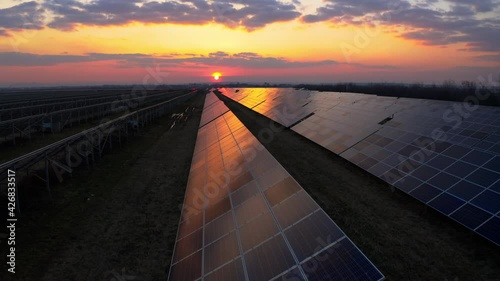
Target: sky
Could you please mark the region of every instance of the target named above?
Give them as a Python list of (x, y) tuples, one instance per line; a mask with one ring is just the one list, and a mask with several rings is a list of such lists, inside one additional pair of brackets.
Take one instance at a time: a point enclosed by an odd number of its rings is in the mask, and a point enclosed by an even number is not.
[(489, 76), (500, 77), (500, 0), (247, 0), (177, 0), (173, 1), (129, 0), (41, 0), (35, 1), (1, 0), (0, 5), (0, 86), (29, 85), (73, 85), (158, 83), (167, 84), (215, 82), (212, 73), (221, 73), (221, 82), (294, 83), (379, 82), (440, 83), (446, 80), (466, 80), (479, 81)]

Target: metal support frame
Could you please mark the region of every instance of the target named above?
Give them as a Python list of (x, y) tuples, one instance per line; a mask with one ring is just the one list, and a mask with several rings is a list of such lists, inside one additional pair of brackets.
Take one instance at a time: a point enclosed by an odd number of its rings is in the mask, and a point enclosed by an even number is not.
[[(111, 150), (113, 147), (113, 134), (118, 138), (118, 143), (122, 144), (122, 136), (128, 137), (133, 128), (128, 128), (129, 121), (134, 120), (141, 120), (139, 123), (143, 126), (150, 124), (172, 110), (173, 106), (194, 96), (194, 92), (189, 93), (128, 114), (74, 135), (37, 150), (29, 153), (0, 165), (0, 184), (7, 170), (16, 167), (18, 171), (25, 169), (28, 176), (30, 173), (30, 169), (42, 161), (44, 162), (44, 178), (35, 173), (30, 174), (44, 182), (51, 202), (52, 200), (51, 181), (50, 167), (56, 166), (72, 175), (74, 168), (71, 163), (71, 151), (83, 141), (86, 141), (86, 148), (85, 155), (79, 155), (84, 157), (88, 168), (90, 169), (90, 159), (94, 165), (96, 160), (94, 156), (95, 150), (100, 160), (107, 142)], [(63, 161), (56, 160), (62, 156)]]

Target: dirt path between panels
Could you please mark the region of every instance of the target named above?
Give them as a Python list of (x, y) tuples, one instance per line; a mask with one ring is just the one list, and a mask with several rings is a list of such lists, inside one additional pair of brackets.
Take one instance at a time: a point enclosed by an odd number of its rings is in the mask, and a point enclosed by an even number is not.
[(54, 203), (47, 209), (40, 210), (43, 214), (31, 213), (37, 219), (29, 219), (30, 214), (23, 214), (23, 222), (18, 230), (18, 252), (15, 278), (0, 280), (59, 281), (166, 280), (175, 239), (180, 212), (179, 204), (182, 203), (205, 95), (199, 95), (195, 100), (180, 108), (181, 112), (187, 108), (190, 113), (189, 117), (169, 130), (171, 123), (167, 118), (146, 131), (143, 136), (106, 157), (89, 172), (82, 172), (61, 186), (54, 188)]
[[(394, 191), (384, 182), (342, 158), (290, 130), (285, 129), (267, 118), (233, 101), (223, 98), (228, 106), (235, 114), (291, 174), (311, 195), (354, 242), (382, 272), (388, 280), (436, 280), (443, 281), (500, 280), (500, 249), (447, 218), (426, 207), (416, 200), (398, 191)], [(269, 128), (281, 128), (282, 131), (269, 134)]]

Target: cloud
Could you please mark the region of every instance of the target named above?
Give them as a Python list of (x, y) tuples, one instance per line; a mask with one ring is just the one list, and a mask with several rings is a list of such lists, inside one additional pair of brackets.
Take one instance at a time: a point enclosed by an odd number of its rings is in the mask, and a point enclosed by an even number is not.
[(25, 53), (11, 52), (0, 52), (0, 66), (48, 66), (55, 65), (63, 63), (68, 63), (87, 62), (91, 59), (87, 56), (63, 55), (41, 55)]
[[(417, 40), (429, 45), (445, 45), (457, 43), (464, 43), (469, 51), (480, 51), (493, 52), (498, 51), (500, 40), (500, 20), (496, 12), (500, 7), (500, 1), (496, 0), (447, 0), (417, 2), (406, 0), (395, 1), (383, 0), (376, 1), (364, 0), (326, 0), (324, 6), (317, 9), (316, 14), (304, 15), (301, 19), (304, 23), (329, 22), (336, 24), (364, 24), (379, 25), (387, 27), (403, 27), (406, 31), (399, 33), (402, 38)], [(434, 8), (433, 4), (444, 4), (448, 3), (449, 9)]]
[(44, 14), (44, 10), (38, 3), (34, 1), (26, 2), (9, 8), (0, 9), (0, 36), (9, 36), (9, 31), (30, 30), (36, 30), (44, 28), (44, 22), (45, 18)]
[(209, 57), (215, 57), (219, 58), (228, 57), (229, 55), (228, 53), (220, 51), (212, 53), (211, 54), (210, 52)]
[(248, 30), (258, 29), (275, 22), (294, 20), (301, 15), (293, 4), (286, 4), (273, 0), (219, 0), (215, 1), (193, 0), (164, 1), (164, 2), (140, 0), (95, 0), (88, 3), (84, 3), (74, 0), (45, 0), (43, 7), (55, 14), (55, 18), (47, 25), (52, 28), (66, 30), (72, 30), (80, 25), (103, 26), (128, 24), (133, 22), (148, 23), (154, 23), (187, 24), (200, 25), (212, 22), (220, 23), (231, 28), (241, 27)]
[(477, 60), (484, 61), (495, 62), (499, 64), (498, 66), (500, 66), (500, 53), (497, 53), (495, 54), (482, 55), (476, 56), (473, 58)]
[(22, 3), (9, 8), (0, 9), (0, 36), (6, 36), (11, 31), (16, 31), (28, 29), (42, 29), (46, 27), (67, 31), (73, 31), (79, 26), (110, 26), (123, 25), (136, 22), (147, 24), (180, 24), (201, 25), (209, 23), (218, 23), (231, 28), (242, 28), (249, 31), (255, 30), (276, 22), (289, 21), (299, 18), (301, 14), (297, 11), (296, 4), (288, 4), (275, 0), (175, 0), (158, 1), (142, 0), (94, 0), (90, 1), (74, 0), (41, 0)]
[(496, 8), (498, 8), (498, 4), (499, 4), (497, 0), (448, 0), (448, 2), (450, 2), (458, 4), (472, 8), (475, 12), (488, 12), (492, 11)]
[(170, 67), (228, 67), (258, 69), (277, 69), (304, 68), (320, 66), (350, 65), (358, 68), (377, 69), (394, 69), (394, 66), (381, 65), (345, 64), (333, 60), (311, 61), (292, 61), (284, 58), (270, 57), (266, 57), (255, 53), (247, 52), (231, 54), (220, 51), (219, 52), (211, 53), (207, 56), (199, 55), (179, 55), (169, 54), (160, 56), (156, 56), (144, 54), (114, 54), (90, 53), (83, 55), (43, 55), (26, 53), (8, 52), (0, 52), (0, 66), (15, 66), (22, 67), (51, 66), (63, 64), (105, 61), (111, 61), (116, 62), (116, 67), (147, 67), (153, 65), (158, 65)]

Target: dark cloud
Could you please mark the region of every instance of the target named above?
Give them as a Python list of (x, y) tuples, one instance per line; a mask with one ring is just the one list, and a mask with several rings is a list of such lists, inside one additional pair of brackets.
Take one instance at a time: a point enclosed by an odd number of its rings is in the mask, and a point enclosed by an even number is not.
[(473, 7), (465, 5), (455, 5), (452, 7), (452, 11), (448, 12), (447, 15), (452, 16), (470, 17), (474, 15), (475, 13)]
[(488, 12), (492, 11), (496, 8), (498, 8), (499, 2), (496, 0), (446, 0), (449, 2), (458, 4), (469, 7), (475, 11), (478, 12)]
[(333, 5), (327, 4), (327, 6), (318, 8), (315, 14), (310, 15), (306, 15), (302, 17), (302, 20), (307, 23), (312, 23), (324, 21), (331, 20), (335, 18), (340, 18), (344, 15), (341, 10), (342, 9), (336, 9)]
[(55, 14), (55, 18), (47, 26), (57, 29), (70, 30), (74, 29), (77, 25), (92, 25), (96, 26), (121, 25), (133, 22), (154, 23), (178, 23), (203, 24), (210, 20), (208, 16), (204, 15), (195, 7), (188, 3), (170, 2), (145, 2), (137, 0), (103, 0), (93, 1), (88, 4), (84, 4), (74, 0), (45, 0), (44, 7)]
[(241, 27), (250, 30), (261, 28), (271, 23), (296, 19), (300, 16), (294, 5), (281, 3), (275, 0), (258, 0), (254, 1), (246, 0), (232, 0), (226, 1), (222, 0), (210, 2), (202, 0), (184, 0), (160, 2), (156, 1), (134, 0), (95, 0), (87, 4), (72, 0), (45, 0), (44, 7), (56, 14), (56, 18), (47, 25), (53, 28), (67, 30), (71, 30), (80, 25), (93, 25), (100, 26), (128, 24), (132, 22), (153, 23), (191, 24), (198, 25), (213, 22), (220, 23), (232, 28)]
[(31, 30), (42, 29), (44, 26), (44, 11), (36, 1), (30, 1), (32, 2), (27, 2), (8, 8), (4, 9), (0, 9), (0, 36), (8, 36), (10, 31), (27, 30)]
[(499, 67), (500, 65), (500, 53), (496, 53), (498, 54), (481, 55), (473, 57), (477, 60), (486, 61), (487, 61), (499, 63)]
[(256, 53), (252, 52), (242, 52), (240, 53), (232, 55), (235, 57), (238, 58), (250, 59), (259, 57), (260, 56)]
[(89, 56), (61, 55), (41, 55), (25, 53), (11, 52), (0, 52), (0, 65), (3, 66), (48, 66), (60, 64), (65, 63), (71, 63), (86, 62), (90, 61)]
[[(294, 20), (301, 15), (293, 4), (286, 4), (276, 0), (217, 0), (213, 1), (199, 0), (174, 0), (160, 1), (138, 0), (95, 0), (88, 2), (83, 2), (75, 0), (43, 0), (40, 5), (34, 1), (24, 3), (5, 9), (0, 9), (0, 36), (7, 35), (9, 30), (42, 29), (46, 25), (51, 28), (63, 30), (73, 30), (80, 25), (101, 26), (122, 25), (135, 22), (144, 23), (156, 23), (185, 24), (200, 25), (213, 22), (222, 24), (232, 28), (237, 28), (241, 27), (249, 31), (264, 27), (269, 24), (277, 22)], [(45, 22), (45, 15), (51, 13), (50, 21)]]
[(219, 58), (228, 57), (229, 55), (228, 53), (220, 51), (212, 53), (211, 54), (210, 52), (209, 57), (215, 57)]
[[(175, 67), (182, 66), (193, 67), (214, 66), (237, 67), (257, 69), (288, 68), (303, 68), (330, 65), (338, 65), (341, 63), (331, 60), (298, 62), (276, 57), (266, 57), (255, 53), (245, 52), (234, 54), (230, 54), (220, 51), (204, 56), (196, 55), (188, 56), (185, 54), (180, 57), (172, 54), (161, 56), (155, 56), (144, 54), (114, 54), (92, 53), (84, 55), (42, 55), (25, 53), (7, 52), (0, 52), (0, 66), (50, 66), (68, 63), (78, 63), (102, 61), (115, 61), (118, 67), (145, 67), (153, 65), (158, 65)], [(384, 65), (380, 66), (375, 65), (349, 64), (355, 67), (374, 69), (387, 69), (396, 67)]]
[(317, 8), (316, 14), (303, 16), (302, 19), (305, 22), (312, 23), (322, 21), (328, 21), (332, 20), (336, 22), (341, 22), (343, 18), (362, 17), (366, 17), (373, 20), (375, 14), (381, 15), (383, 13), (389, 11), (393, 11), (406, 9), (410, 7), (409, 3), (405, 1), (377, 0), (379, 1), (361, 0), (327, 0), (324, 7)]
[(337, 24), (379, 24), (383, 26), (404, 26), (407, 31), (400, 34), (404, 38), (421, 41), (429, 45), (444, 45), (456, 43), (465, 43), (469, 51), (498, 51), (500, 40), (500, 18), (482, 13), (494, 11), (500, 9), (500, 0), (449, 0), (451, 10), (433, 9), (431, 5), (439, 1), (431, 0), (418, 2), (403, 0), (396, 1), (382, 0), (375, 1), (367, 0), (326, 0), (324, 6), (318, 9), (315, 14), (302, 16), (302, 21), (309, 23), (328, 21)]

